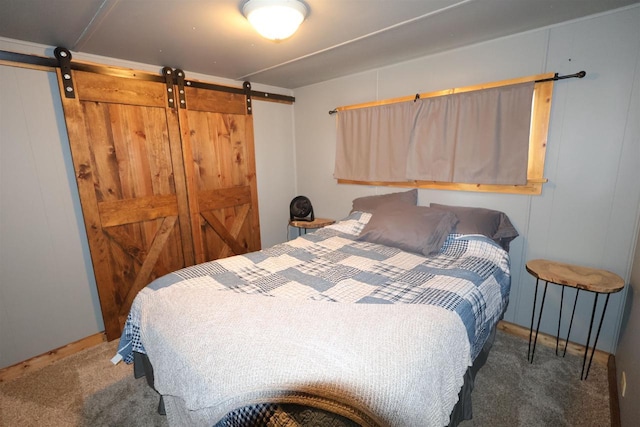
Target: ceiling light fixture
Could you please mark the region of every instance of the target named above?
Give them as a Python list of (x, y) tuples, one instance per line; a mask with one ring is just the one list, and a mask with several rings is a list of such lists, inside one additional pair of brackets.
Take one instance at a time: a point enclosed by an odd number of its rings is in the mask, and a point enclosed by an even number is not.
[(257, 31), (264, 37), (268, 39), (277, 41), (285, 39), (293, 35), (304, 20), (307, 14), (307, 8), (304, 3), (298, 0), (248, 0), (243, 7), (243, 13), (248, 20)]

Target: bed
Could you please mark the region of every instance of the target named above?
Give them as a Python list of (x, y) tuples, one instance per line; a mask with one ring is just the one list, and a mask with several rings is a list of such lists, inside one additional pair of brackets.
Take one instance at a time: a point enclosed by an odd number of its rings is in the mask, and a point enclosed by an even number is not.
[[(146, 373), (148, 382), (159, 392), (170, 425), (217, 426), (285, 426), (308, 425), (335, 426), (453, 426), (472, 416), (470, 396), (475, 374), (487, 358), (498, 322), (507, 308), (510, 284), (508, 242), (517, 234), (504, 214), (494, 211), (438, 206), (416, 207), (414, 192), (396, 193), (395, 200), (377, 196), (373, 208), (355, 202), (351, 215), (333, 225), (264, 250), (189, 267), (157, 279), (141, 291), (133, 302), (117, 352), (128, 363), (135, 363), (136, 374)], [(491, 231), (481, 229), (478, 219), (491, 211)], [(410, 193), (414, 196), (407, 204), (396, 199)]]

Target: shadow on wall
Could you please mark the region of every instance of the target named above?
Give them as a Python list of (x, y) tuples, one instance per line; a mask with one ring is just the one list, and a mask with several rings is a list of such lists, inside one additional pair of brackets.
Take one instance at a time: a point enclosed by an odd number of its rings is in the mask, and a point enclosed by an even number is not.
[(634, 293), (634, 288), (629, 284), (627, 284), (628, 288), (626, 295), (626, 299), (624, 303), (623, 313), (620, 330), (619, 337), (624, 337), (628, 324), (631, 312), (633, 307)]

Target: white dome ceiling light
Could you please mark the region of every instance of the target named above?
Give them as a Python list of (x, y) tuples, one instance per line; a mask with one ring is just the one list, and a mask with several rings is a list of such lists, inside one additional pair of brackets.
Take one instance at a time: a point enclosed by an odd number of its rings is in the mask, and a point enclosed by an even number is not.
[(308, 11), (306, 6), (300, 0), (248, 0), (243, 7), (243, 13), (254, 28), (264, 37), (268, 39), (277, 41), (286, 39), (293, 35), (304, 20)]

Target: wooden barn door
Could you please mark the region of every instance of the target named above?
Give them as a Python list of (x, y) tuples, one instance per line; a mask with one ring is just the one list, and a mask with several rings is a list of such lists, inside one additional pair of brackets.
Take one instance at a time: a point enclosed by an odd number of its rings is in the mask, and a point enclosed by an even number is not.
[(60, 79), (61, 94), (78, 187), (107, 337), (110, 341), (118, 337), (136, 293), (155, 278), (174, 270), (193, 264), (194, 259), (177, 111), (168, 107), (166, 85), (159, 81), (148, 81), (80, 71), (73, 71), (75, 98), (67, 98)]
[(260, 249), (260, 242), (252, 116), (246, 106), (251, 104), (245, 89), (229, 88), (205, 84), (185, 88), (183, 75), (175, 82), (172, 70), (165, 68), (163, 77), (126, 70), (86, 66), (72, 70), (61, 65), (58, 74), (61, 95), (79, 192), (107, 337), (110, 341), (119, 337), (133, 300), (138, 292), (152, 280), (169, 272), (194, 264)]
[(209, 89), (207, 84), (199, 87), (179, 87), (178, 91), (184, 88), (186, 108), (180, 108), (180, 121), (188, 191), (195, 256), (197, 263), (258, 250), (261, 245), (259, 227), (252, 116), (247, 112), (247, 97), (243, 94)]

